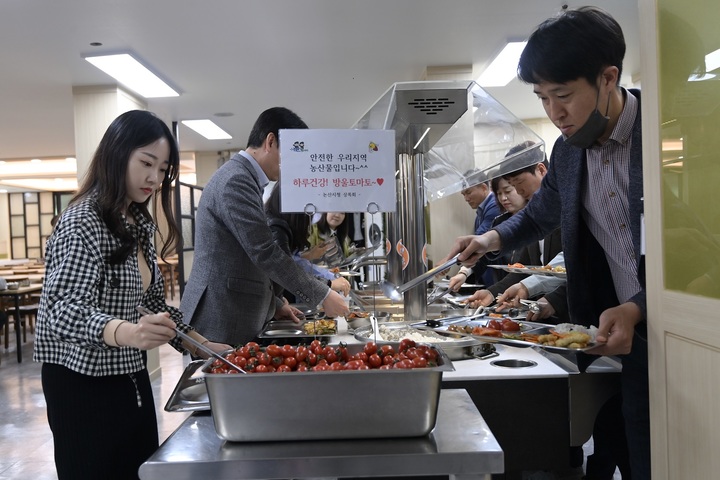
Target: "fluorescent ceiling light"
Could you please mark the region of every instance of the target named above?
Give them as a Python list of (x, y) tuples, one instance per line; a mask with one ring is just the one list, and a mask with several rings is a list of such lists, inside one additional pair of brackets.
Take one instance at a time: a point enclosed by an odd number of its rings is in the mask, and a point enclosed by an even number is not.
[(166, 97), (180, 96), (178, 93), (133, 57), (129, 54), (113, 54), (115, 55), (93, 56), (88, 56), (84, 58), (92, 64), (114, 78), (119, 82), (145, 98)]
[(208, 119), (204, 119), (202, 120), (183, 120), (182, 123), (206, 138), (210, 140), (228, 139), (232, 139), (232, 136), (220, 128), (215, 123)]
[(720, 48), (710, 53), (705, 56), (706, 70), (709, 72), (714, 70), (720, 68)]
[(477, 81), (480, 86), (485, 87), (499, 87), (507, 85), (511, 80), (517, 76), (517, 69), (520, 55), (524, 49), (527, 42), (523, 41), (521, 42), (508, 42), (507, 44), (480, 76)]

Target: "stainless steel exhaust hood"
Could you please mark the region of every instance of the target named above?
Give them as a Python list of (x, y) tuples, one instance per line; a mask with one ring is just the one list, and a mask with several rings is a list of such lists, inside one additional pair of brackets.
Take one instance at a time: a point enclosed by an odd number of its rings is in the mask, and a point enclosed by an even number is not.
[[(396, 166), (397, 202), (396, 212), (387, 214), (386, 235), (391, 250), (388, 254), (388, 280), (397, 285), (404, 284), (427, 271), (425, 216), (424, 209), (426, 202), (458, 192), (465, 188), (506, 173), (509, 165), (514, 170), (536, 163), (544, 154), (544, 144), (540, 137), (533, 132), (473, 81), (430, 81), (396, 83), (381, 97), (353, 127), (357, 129), (390, 129), (395, 131), (397, 161)], [(405, 321), (426, 319), (427, 293), (424, 284), (404, 292)], [(520, 144), (527, 146), (512, 155), (507, 155), (508, 150)]]

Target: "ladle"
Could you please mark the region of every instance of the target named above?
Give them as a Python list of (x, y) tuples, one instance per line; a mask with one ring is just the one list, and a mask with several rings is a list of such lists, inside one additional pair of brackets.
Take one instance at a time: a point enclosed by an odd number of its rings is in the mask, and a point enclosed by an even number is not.
[(392, 300), (397, 301), (403, 300), (402, 294), (406, 291), (428, 280), (439, 273), (458, 263), (459, 253), (446, 262), (409, 281), (402, 285), (398, 286), (386, 280), (381, 283), (381, 289), (386, 296)]

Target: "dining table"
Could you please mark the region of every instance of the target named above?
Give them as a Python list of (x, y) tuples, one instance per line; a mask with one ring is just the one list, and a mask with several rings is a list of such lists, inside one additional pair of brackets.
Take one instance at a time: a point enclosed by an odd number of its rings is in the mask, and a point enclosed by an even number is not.
[(28, 286), (22, 286), (16, 289), (10, 289), (0, 290), (0, 297), (8, 297), (13, 300), (16, 343), (17, 359), (18, 363), (22, 363), (22, 354), (21, 333), (20, 329), (21, 325), (20, 299), (25, 295), (36, 293), (40, 293), (42, 289), (42, 284), (32, 284)]

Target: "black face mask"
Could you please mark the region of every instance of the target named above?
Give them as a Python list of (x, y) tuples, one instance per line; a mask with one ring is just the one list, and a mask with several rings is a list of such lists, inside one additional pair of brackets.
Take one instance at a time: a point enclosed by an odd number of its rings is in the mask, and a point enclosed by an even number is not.
[(587, 121), (575, 133), (570, 136), (565, 138), (565, 142), (576, 147), (584, 149), (590, 148), (605, 131), (609, 122), (609, 118), (607, 114), (609, 111), (610, 96), (608, 94), (608, 103), (605, 116), (601, 114), (598, 109), (599, 95), (599, 88), (598, 91), (598, 96), (595, 109), (590, 115)]

